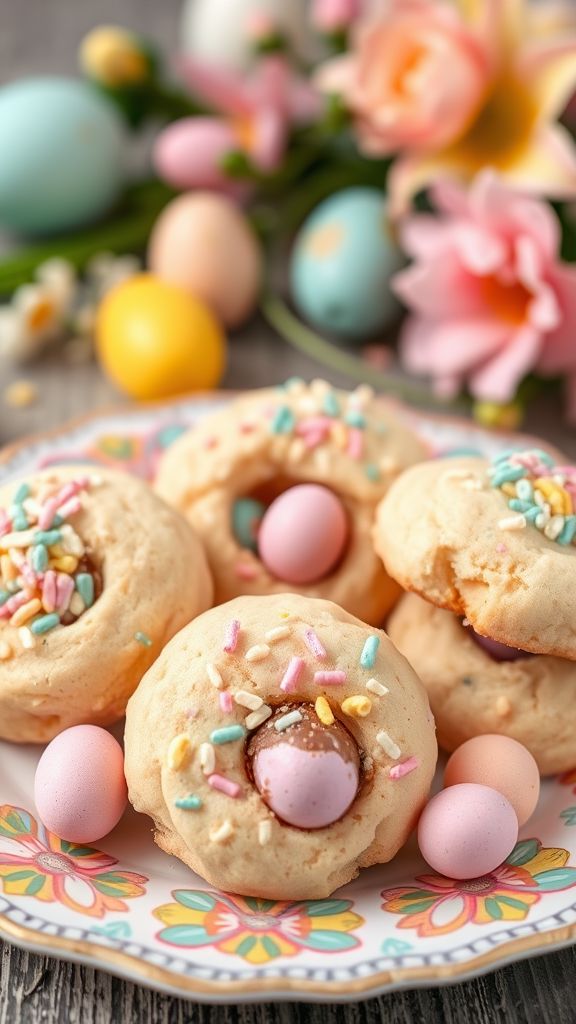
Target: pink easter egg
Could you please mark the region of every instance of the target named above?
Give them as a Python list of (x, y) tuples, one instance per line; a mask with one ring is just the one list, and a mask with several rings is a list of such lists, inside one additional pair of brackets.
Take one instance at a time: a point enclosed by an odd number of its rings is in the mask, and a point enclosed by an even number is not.
[(342, 503), (334, 493), (324, 486), (315, 484), (305, 484), (292, 487), (281, 494), (268, 508), (262, 520), (258, 536), (258, 549), (261, 560), (272, 575), (293, 584), (304, 584), (319, 581), (335, 568), (342, 557), (348, 537), (348, 523), (346, 513)]
[(493, 788), (505, 796), (515, 809), (520, 827), (530, 818), (538, 801), (540, 789), (540, 777), (537, 764), (531, 753), (520, 743), (514, 739), (499, 734), (486, 734), (471, 738), (456, 749), (447, 762), (444, 778), (444, 786), (448, 787), (464, 783), (476, 783)]
[(205, 117), (187, 117), (174, 122), (160, 132), (154, 145), (152, 157), (155, 169), (159, 176), (170, 185), (179, 190), (196, 189), (206, 189), (222, 192), (235, 198), (243, 197), (248, 191), (245, 183), (236, 181), (225, 174), (221, 165), (227, 155), (238, 149), (238, 142), (229, 123), (219, 118)]
[(462, 783), (443, 790), (431, 799), (421, 815), (418, 827), (418, 840), (422, 856), (435, 871), (455, 879), (469, 879), (488, 874), (499, 866), (513, 850), (518, 838), (518, 820), (513, 806), (502, 794), (487, 786), (473, 783)]
[(127, 803), (127, 789), (124, 774), (124, 761), (122, 748), (111, 734), (104, 729), (90, 725), (80, 725), (65, 730), (52, 740), (43, 753), (36, 769), (34, 794), (37, 811), (44, 825), (61, 838), (78, 843), (93, 843), (109, 833), (122, 817)]

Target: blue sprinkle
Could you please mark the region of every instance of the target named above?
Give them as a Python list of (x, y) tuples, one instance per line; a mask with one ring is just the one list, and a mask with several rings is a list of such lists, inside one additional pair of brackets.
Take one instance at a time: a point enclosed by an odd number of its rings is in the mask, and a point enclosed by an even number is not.
[(25, 499), (29, 497), (30, 493), (30, 488), (28, 484), (24, 482), (18, 488), (14, 496), (13, 500), (14, 504), (21, 505)]
[(360, 658), (360, 664), (362, 668), (368, 669), (372, 669), (375, 663), (377, 652), (380, 642), (379, 636), (372, 635), (366, 639)]
[(345, 414), (345, 423), (349, 426), (364, 429), (366, 426), (366, 420), (363, 414), (358, 410), (352, 409)]
[(47, 569), (49, 560), (47, 548), (44, 544), (36, 544), (32, 550), (32, 567), (37, 572), (43, 572)]
[(90, 607), (94, 601), (94, 581), (92, 575), (88, 573), (78, 573), (75, 578), (75, 583), (76, 589), (80, 595), (86, 607)]
[(514, 482), (525, 476), (527, 471), (523, 466), (504, 465), (496, 470), (491, 480), (491, 486), (496, 488), (507, 482)]
[(537, 505), (532, 505), (524, 514), (527, 521), (534, 523), (537, 518), (542, 511), (542, 509)]
[(183, 798), (179, 798), (175, 800), (175, 807), (186, 810), (196, 810), (202, 808), (202, 801), (200, 797), (192, 794)]
[(292, 376), (285, 381), (280, 387), (281, 390), (288, 390), (291, 386), (295, 385), (306, 384), (303, 378), (296, 376)]
[(365, 474), (370, 481), (376, 482), (380, 480), (380, 472), (377, 466), (373, 464), (365, 464)]
[(61, 526), (65, 521), (64, 517), (57, 513), (54, 517), (52, 522), (52, 526), (55, 527)]
[(239, 724), (229, 726), (217, 729), (212, 731), (210, 735), (210, 741), (214, 744), (219, 745), (243, 739), (246, 734), (245, 728)]
[(521, 512), (523, 513), (529, 511), (533, 506), (533, 502), (521, 500), (517, 498), (513, 499), (509, 499), (508, 503), (508, 507), (512, 510), (516, 512)]
[(47, 531), (35, 531), (33, 543), (36, 544), (43, 544), (49, 547), (58, 543), (62, 537), (60, 530), (49, 530)]
[(30, 627), (32, 633), (36, 635), (40, 635), (48, 632), (60, 624), (60, 616), (56, 613), (50, 613), (34, 620)]
[(16, 531), (22, 531), (28, 529), (29, 525), (29, 522), (27, 517), (23, 510), (22, 506), (17, 506), (18, 512), (11, 514), (13, 529)]
[(270, 429), (273, 434), (288, 434), (293, 431), (295, 424), (295, 418), (291, 409), (287, 406), (280, 406), (276, 412), (270, 424)]
[(151, 647), (153, 642), (151, 638), (145, 633), (141, 631), (137, 631), (134, 635), (134, 639), (139, 643), (147, 647)]
[(257, 534), (260, 523), (266, 511), (266, 507), (262, 502), (249, 498), (239, 498), (234, 501), (232, 508), (232, 527), (234, 535), (241, 547), (257, 552)]
[(8, 591), (12, 594), (19, 592), (22, 588), (19, 583), (15, 580), (7, 581), (6, 587)]
[(576, 515), (566, 516), (564, 528), (556, 539), (559, 544), (567, 546), (571, 543), (576, 535)]
[(463, 446), (461, 447), (456, 447), (445, 450), (440, 453), (438, 457), (462, 457), (466, 456), (475, 457), (482, 457), (482, 453), (478, 448)]
[(322, 409), (324, 414), (332, 418), (337, 418), (340, 414), (340, 404), (334, 392), (329, 391), (323, 396)]
[(0, 590), (0, 606), (4, 605), (6, 602), (11, 596), (11, 594), (9, 590)]
[(539, 448), (535, 448), (530, 451), (534, 454), (544, 463), (550, 467), (554, 467), (555, 461), (551, 455), (547, 452)]
[(532, 505), (534, 496), (533, 487), (529, 479), (522, 479), (517, 482), (516, 491), (518, 498), (525, 501), (529, 501)]

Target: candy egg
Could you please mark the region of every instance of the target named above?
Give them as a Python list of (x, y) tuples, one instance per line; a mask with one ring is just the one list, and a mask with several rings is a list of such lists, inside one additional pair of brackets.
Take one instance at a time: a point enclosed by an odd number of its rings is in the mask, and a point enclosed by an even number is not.
[(280, 708), (253, 737), (248, 748), (248, 752), (255, 784), (266, 803), (282, 821), (302, 829), (315, 829), (325, 827), (340, 819), (346, 812), (355, 798), (359, 786), (360, 760), (357, 745), (343, 725), (337, 720), (330, 726), (324, 726), (317, 717), (312, 707), (305, 705)]
[(266, 506), (262, 502), (248, 498), (242, 498), (235, 501), (232, 508), (232, 527), (235, 538), (242, 547), (257, 552), (257, 537), (261, 521), (266, 510)]
[(46, 748), (36, 768), (34, 794), (37, 811), (45, 826), (61, 838), (77, 843), (92, 843), (102, 838), (114, 828), (124, 813), (127, 801), (127, 789), (124, 774), (124, 761), (122, 748), (109, 732), (96, 726), (82, 725), (63, 730)]
[(211, 389), (219, 383), (225, 364), (225, 340), (219, 325), (209, 308), (182, 289), (148, 274), (141, 274), (124, 281), (109, 291), (99, 307), (96, 326), (97, 349), (103, 367), (114, 382), (128, 394), (137, 399), (156, 399), (194, 390)]
[(530, 652), (506, 645), (490, 638), (477, 633), (472, 627), (467, 627), (473, 640), (480, 647), (496, 662), (506, 662), (529, 658), (533, 656)]
[(520, 743), (514, 739), (496, 734), (487, 734), (475, 737), (462, 744), (451, 756), (445, 768), (444, 786), (449, 787), (462, 783), (476, 783), (493, 788), (505, 796), (514, 808), (520, 827), (530, 818), (537, 804), (540, 790), (540, 779), (538, 767), (532, 754)]
[(257, 240), (244, 215), (229, 198), (205, 192), (181, 195), (167, 205), (156, 222), (150, 238), (148, 256), (149, 268), (161, 278), (186, 290), (206, 303), (226, 326), (236, 326), (245, 320), (255, 308), (262, 277), (262, 256)]
[(277, 497), (268, 508), (262, 520), (258, 536), (258, 549), (261, 560), (272, 575), (293, 584), (304, 584), (318, 581), (335, 568), (345, 550), (348, 534), (348, 523), (346, 513), (341, 501), (334, 493), (324, 486), (315, 484), (302, 484), (288, 489)]
[(125, 133), (121, 119), (112, 103), (95, 88), (79, 80), (55, 77), (23, 79), (2, 87), (0, 95), (0, 224), (8, 229), (31, 234), (44, 234), (74, 228), (95, 219), (106, 211), (118, 196), (123, 180), (123, 160)]
[(390, 277), (402, 266), (402, 256), (392, 237), (388, 221), (386, 202), (382, 192), (373, 188), (351, 188), (334, 194), (320, 204), (307, 219), (298, 234), (292, 253), (290, 270), (292, 294), (295, 304), (304, 317), (323, 330), (351, 338), (364, 338), (383, 330), (396, 317), (399, 306), (389, 287)]
[(484, 785), (463, 782), (443, 790), (431, 799), (421, 815), (418, 827), (418, 841), (421, 853), (430, 866), (441, 874), (457, 879), (475, 878), (491, 872), (503, 862), (515, 846), (518, 836), (518, 820), (514, 808), (502, 794)]

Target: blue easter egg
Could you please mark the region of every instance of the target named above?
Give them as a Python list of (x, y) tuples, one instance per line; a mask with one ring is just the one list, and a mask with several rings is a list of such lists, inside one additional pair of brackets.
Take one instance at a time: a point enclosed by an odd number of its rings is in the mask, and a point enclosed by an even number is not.
[(22, 79), (0, 89), (0, 225), (18, 232), (41, 235), (63, 231), (88, 223), (104, 213), (117, 198), (123, 182), (123, 151), (125, 135), (123, 124), (114, 106), (92, 86), (79, 80), (55, 77)]
[(232, 508), (232, 527), (235, 538), (242, 547), (257, 552), (257, 534), (260, 523), (266, 510), (266, 506), (262, 502), (249, 498), (242, 498), (235, 501)]
[(321, 329), (345, 337), (359, 339), (369, 337), (383, 330), (397, 316), (398, 304), (389, 287), (390, 278), (403, 264), (402, 256), (392, 237), (387, 215), (387, 203), (381, 191), (367, 187), (354, 187), (335, 193), (319, 205), (307, 219), (297, 235), (291, 258), (291, 284), (293, 300), (298, 309), (306, 319)]

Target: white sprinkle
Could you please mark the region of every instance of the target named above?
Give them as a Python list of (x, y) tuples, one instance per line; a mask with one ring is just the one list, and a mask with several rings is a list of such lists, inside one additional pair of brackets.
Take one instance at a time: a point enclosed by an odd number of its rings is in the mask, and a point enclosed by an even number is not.
[(205, 742), (200, 745), (199, 754), (200, 765), (204, 775), (210, 775), (214, 773), (216, 765), (215, 751), (211, 743)]
[(209, 836), (211, 842), (218, 843), (224, 842), (234, 834), (234, 829), (230, 821), (227, 818), (220, 826), (210, 831)]
[(28, 627), (22, 625), (18, 630), (19, 639), (24, 649), (30, 650), (35, 648), (36, 643), (35, 638)]
[(206, 673), (211, 684), (218, 689), (223, 689), (224, 683), (221, 673), (218, 669), (211, 661), (206, 664)]
[(397, 744), (394, 742), (386, 731), (382, 730), (376, 734), (376, 741), (391, 758), (397, 760), (401, 755), (401, 751)]
[(74, 592), (71, 598), (68, 606), (71, 613), (77, 616), (79, 616), (84, 612), (85, 608), (85, 604), (81, 596), (78, 592)]
[(280, 625), (269, 630), (265, 634), (265, 640), (269, 643), (274, 643), (290, 636), (291, 631), (289, 627), (284, 625)]
[(290, 712), (283, 716), (274, 723), (274, 727), (277, 732), (281, 732), (287, 730), (291, 725), (302, 721), (303, 717), (300, 711), (296, 710)]
[(545, 506), (542, 512), (537, 515), (535, 519), (535, 524), (537, 528), (543, 531), (549, 522), (551, 517)]
[(372, 678), (367, 681), (366, 685), (366, 689), (372, 693), (378, 696), (383, 696), (389, 693), (389, 689), (374, 678)]
[(23, 503), (24, 511), (36, 519), (38, 519), (41, 510), (41, 506), (34, 498), (28, 497)]
[(2, 537), (1, 542), (2, 549), (17, 548), (27, 548), (33, 543), (35, 530), (26, 530), (22, 531), (9, 533)]
[(70, 524), (65, 524), (60, 528), (61, 538), (61, 545), (63, 550), (67, 553), (79, 558), (84, 554), (85, 548), (81, 539)]
[(270, 819), (259, 821), (258, 830), (258, 841), (260, 846), (266, 845), (271, 839), (272, 828)]
[(534, 499), (535, 503), (541, 507), (543, 507), (546, 503), (545, 496), (538, 490), (534, 490)]
[(103, 483), (103, 478), (100, 474), (95, 474), (90, 477), (90, 485), (93, 487), (100, 487)]
[(512, 531), (518, 531), (524, 529), (527, 524), (527, 520), (523, 514), (518, 514), (516, 515), (510, 516), (499, 520), (498, 525), (501, 530)]
[(244, 722), (245, 726), (249, 731), (253, 730), (259, 726), (271, 716), (272, 710), (270, 706), (263, 704), (261, 707), (247, 715)]
[(558, 515), (554, 515), (546, 525), (544, 529), (544, 533), (547, 538), (554, 541), (559, 536), (563, 529), (565, 524), (565, 517), (559, 514)]
[(234, 701), (239, 705), (254, 711), (261, 707), (264, 703), (261, 697), (256, 694), (243, 690), (239, 690), (234, 695)]
[(258, 662), (267, 658), (270, 653), (270, 647), (266, 644), (258, 644), (248, 649), (248, 650), (245, 654), (245, 660), (252, 662)]

